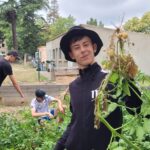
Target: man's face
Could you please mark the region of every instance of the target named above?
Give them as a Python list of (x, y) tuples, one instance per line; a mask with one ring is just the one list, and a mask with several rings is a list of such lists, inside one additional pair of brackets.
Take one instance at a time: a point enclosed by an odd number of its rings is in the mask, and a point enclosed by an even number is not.
[(9, 61), (12, 63), (16, 61), (16, 57), (12, 55), (10, 55)]
[(36, 97), (36, 100), (40, 103), (42, 103), (44, 101), (44, 97)]
[(71, 51), (69, 54), (72, 59), (76, 60), (77, 63), (80, 69), (86, 68), (89, 64), (90, 65), (94, 63), (94, 53), (97, 47), (97, 45), (92, 43), (91, 39), (87, 36), (84, 36), (82, 39), (71, 43), (70, 47)]

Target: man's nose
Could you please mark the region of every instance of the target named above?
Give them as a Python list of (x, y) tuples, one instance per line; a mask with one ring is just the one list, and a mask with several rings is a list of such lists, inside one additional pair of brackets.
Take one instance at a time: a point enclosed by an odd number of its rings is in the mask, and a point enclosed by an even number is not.
[(85, 47), (83, 46), (80, 47), (81, 51), (81, 52), (85, 52)]

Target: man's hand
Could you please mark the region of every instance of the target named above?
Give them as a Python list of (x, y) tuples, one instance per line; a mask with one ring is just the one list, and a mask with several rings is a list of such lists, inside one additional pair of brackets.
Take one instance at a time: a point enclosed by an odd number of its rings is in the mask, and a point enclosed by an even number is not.
[(53, 119), (55, 117), (50, 113), (49, 112), (46, 114), (49, 118)]
[(18, 83), (17, 82), (16, 77), (15, 79), (14, 75), (9, 75), (9, 77), (13, 85), (23, 99), (24, 97), (24, 95)]
[(24, 104), (25, 102), (24, 98), (21, 98), (21, 102), (19, 103)]
[(21, 98), (25, 98), (25, 97), (23, 93), (21, 93)]
[(63, 105), (59, 105), (58, 108), (60, 112), (64, 114), (65, 113), (65, 109), (64, 109)]

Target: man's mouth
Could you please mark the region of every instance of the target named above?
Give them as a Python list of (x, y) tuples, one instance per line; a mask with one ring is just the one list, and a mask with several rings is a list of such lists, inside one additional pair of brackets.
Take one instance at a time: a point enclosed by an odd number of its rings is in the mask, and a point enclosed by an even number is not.
[(88, 55), (85, 55), (80, 58), (83, 60), (84, 60), (88, 58)]

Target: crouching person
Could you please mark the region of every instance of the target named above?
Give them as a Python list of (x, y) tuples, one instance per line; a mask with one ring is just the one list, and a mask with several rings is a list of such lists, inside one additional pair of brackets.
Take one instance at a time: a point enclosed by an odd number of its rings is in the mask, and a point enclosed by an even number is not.
[[(35, 96), (36, 96), (31, 102), (31, 113), (33, 117), (37, 117), (38, 119), (39, 124), (43, 124), (41, 123), (46, 120), (50, 120), (55, 117), (57, 116), (58, 111), (61, 111), (59, 112), (64, 113), (64, 110), (61, 100), (58, 99), (48, 95), (47, 96), (45, 91), (41, 89), (37, 89), (35, 92)], [(54, 109), (56, 108), (49, 108), (49, 104), (53, 101), (57, 101), (58, 103), (58, 108)]]

